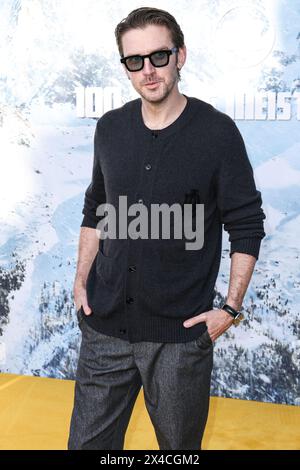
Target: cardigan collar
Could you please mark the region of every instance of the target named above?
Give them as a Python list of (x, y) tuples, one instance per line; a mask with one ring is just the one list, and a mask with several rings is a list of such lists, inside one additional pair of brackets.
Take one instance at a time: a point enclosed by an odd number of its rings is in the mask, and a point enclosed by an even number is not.
[(171, 124), (166, 127), (162, 129), (157, 130), (148, 128), (145, 124), (143, 120), (142, 111), (142, 101), (140, 97), (132, 101), (133, 106), (132, 107), (133, 116), (132, 116), (136, 123), (140, 132), (144, 133), (143, 134), (151, 136), (154, 131), (158, 136), (159, 138), (163, 138), (167, 137), (180, 129), (183, 125), (187, 123), (193, 112), (195, 108), (193, 105), (193, 98), (183, 94), (187, 99), (186, 105), (181, 113)]

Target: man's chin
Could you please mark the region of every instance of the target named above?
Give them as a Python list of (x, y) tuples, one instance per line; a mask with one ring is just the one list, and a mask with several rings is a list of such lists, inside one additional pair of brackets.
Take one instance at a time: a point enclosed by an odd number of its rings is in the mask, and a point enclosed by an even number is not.
[(144, 90), (140, 90), (139, 93), (146, 101), (153, 103), (159, 103), (165, 100), (165, 99), (167, 95), (165, 92), (157, 92), (157, 93), (149, 91), (150, 92), (148, 92)]

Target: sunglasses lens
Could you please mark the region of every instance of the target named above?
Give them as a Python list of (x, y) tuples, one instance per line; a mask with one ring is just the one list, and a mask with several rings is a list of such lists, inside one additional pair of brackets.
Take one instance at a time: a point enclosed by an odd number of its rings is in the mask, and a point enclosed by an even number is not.
[[(150, 57), (151, 58), (151, 62), (154, 66), (159, 67), (167, 65), (168, 61), (168, 53), (165, 51), (157, 51), (153, 53), (152, 53)], [(143, 59), (144, 58), (139, 55), (135, 56), (127, 57), (126, 61), (126, 65), (128, 70), (131, 71), (137, 71), (142, 69), (143, 67)]]
[(168, 60), (168, 55), (167, 53), (163, 51), (159, 51), (152, 54), (151, 57), (152, 61), (155, 66), (163, 66), (167, 64)]
[(129, 57), (126, 61), (126, 64), (129, 70), (131, 71), (135, 71), (141, 69), (143, 61), (143, 59), (139, 56), (135, 56), (130, 58)]

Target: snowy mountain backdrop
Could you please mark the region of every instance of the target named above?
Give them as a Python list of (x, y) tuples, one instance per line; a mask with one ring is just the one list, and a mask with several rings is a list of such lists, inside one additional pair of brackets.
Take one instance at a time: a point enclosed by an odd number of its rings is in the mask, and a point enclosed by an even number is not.
[[(76, 115), (76, 87), (115, 87), (120, 90), (123, 104), (136, 96), (120, 65), (114, 35), (114, 26), (133, 9), (142, 5), (136, 1), (10, 0), (0, 0), (0, 221), (0, 371), (65, 379), (74, 379), (79, 351), (80, 337), (72, 294), (84, 193), (90, 181), (92, 165), (93, 140), (96, 118), (81, 118)], [(243, 306), (246, 319), (238, 328), (231, 328), (215, 342), (212, 395), (270, 402), (300, 405), (300, 158), (300, 125), (294, 105), (290, 120), (236, 120), (245, 141), (258, 189), (262, 192), (263, 208), (266, 214), (265, 229), (267, 236), (262, 242), (260, 255)], [(183, 30), (188, 53), (179, 87), (182, 93), (209, 101), (224, 112), (226, 97), (235, 92), (300, 92), (300, 3), (296, 0), (174, 0), (161, 0), (159, 6), (169, 11), (177, 18)], [(227, 293), (230, 266), (228, 234), (224, 231), (221, 267), (215, 288), (215, 308), (219, 307)], [(157, 2), (148, 0), (147, 6), (158, 6)]]

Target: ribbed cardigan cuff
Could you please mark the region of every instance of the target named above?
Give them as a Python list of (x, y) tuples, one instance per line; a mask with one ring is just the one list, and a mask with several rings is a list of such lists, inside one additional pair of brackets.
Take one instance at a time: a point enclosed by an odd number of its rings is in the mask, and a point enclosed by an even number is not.
[(256, 237), (252, 237), (252, 238), (241, 239), (235, 240), (231, 242), (230, 254), (230, 258), (234, 252), (239, 252), (248, 254), (254, 256), (257, 260), (259, 256), (261, 242), (261, 238)]
[(88, 227), (97, 229), (96, 228), (99, 221), (92, 218), (90, 216), (84, 215), (81, 225), (81, 227)]

